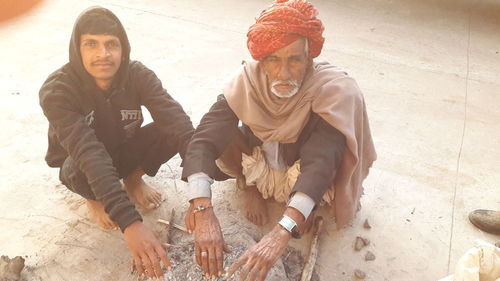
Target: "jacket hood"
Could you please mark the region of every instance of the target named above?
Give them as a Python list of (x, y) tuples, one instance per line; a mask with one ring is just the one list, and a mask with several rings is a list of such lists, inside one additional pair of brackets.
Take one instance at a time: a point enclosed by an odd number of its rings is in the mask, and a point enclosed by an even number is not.
[(118, 24), (118, 35), (122, 48), (122, 61), (119, 69), (115, 75), (112, 84), (112, 88), (119, 89), (125, 87), (126, 79), (124, 79), (128, 73), (130, 58), (130, 44), (127, 35), (123, 26), (115, 14), (106, 8), (95, 6), (87, 9), (79, 15), (74, 25), (69, 46), (69, 63), (71, 67), (77, 74), (85, 87), (90, 87), (96, 84), (93, 78), (86, 70), (83, 64), (80, 51), (80, 39), (84, 22), (87, 17), (97, 15), (108, 18)]

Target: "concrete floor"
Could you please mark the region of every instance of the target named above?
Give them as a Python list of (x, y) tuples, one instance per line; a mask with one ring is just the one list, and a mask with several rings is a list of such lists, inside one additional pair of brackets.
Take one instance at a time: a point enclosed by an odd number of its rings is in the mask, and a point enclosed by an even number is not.
[[(469, 212), (478, 208), (500, 209), (500, 35), (500, 1), (488, 0), (432, 0), (316, 1), (315, 4), (325, 25), (326, 42), (320, 58), (346, 69), (358, 82), (365, 95), (374, 138), (379, 157), (366, 181), (363, 207), (352, 227), (339, 231), (330, 228), (321, 238), (327, 246), (322, 247), (318, 269), (325, 280), (351, 280), (354, 268), (362, 268), (368, 275), (367, 280), (415, 281), (436, 280), (453, 272), (455, 261), (479, 239), (495, 243), (500, 237), (487, 234), (473, 227), (466, 218)], [(47, 123), (38, 106), (38, 89), (49, 73), (67, 62), (69, 38), (74, 20), (81, 11), (91, 5), (101, 5), (114, 11), (126, 27), (132, 46), (132, 58), (140, 60), (156, 72), (169, 92), (180, 102), (196, 124), (218, 95), (225, 77), (235, 70), (242, 59), (250, 57), (246, 48), (246, 31), (257, 15), (270, 1), (256, 0), (238, 1), (218, 0), (192, 1), (154, 0), (144, 1), (122, 0), (84, 0), (78, 1), (46, 0), (43, 5), (25, 17), (0, 25), (0, 107), (4, 130), (0, 137), (0, 199), (0, 254), (19, 255), (42, 253), (38, 238), (16, 224), (18, 219), (34, 226), (49, 223), (35, 214), (42, 213), (49, 216), (58, 197), (51, 194), (51, 187), (57, 183), (57, 171), (46, 167), (43, 158), (45, 152)], [(352, 252), (352, 243), (356, 235), (368, 236), (372, 242), (369, 248), (378, 258), (372, 262), (364, 262), (362, 254)], [(366, 217), (374, 227), (368, 231), (360, 226)], [(11, 210), (19, 206), (31, 206), (13, 214)], [(22, 245), (32, 250), (19, 253), (15, 250)], [(6, 229), (18, 231), (19, 237), (8, 235)]]

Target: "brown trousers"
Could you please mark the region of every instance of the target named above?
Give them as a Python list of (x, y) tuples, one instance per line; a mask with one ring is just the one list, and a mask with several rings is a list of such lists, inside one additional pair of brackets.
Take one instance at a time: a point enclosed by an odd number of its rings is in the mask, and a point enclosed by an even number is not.
[(242, 152), (248, 155), (252, 155), (252, 149), (249, 147), (245, 135), (239, 129), (236, 135), (235, 135), (233, 140), (223, 153), (218, 159), (218, 161), (221, 161), (228, 171), (233, 175), (235, 175), (236, 181), (238, 188), (242, 189), (246, 188), (246, 181), (244, 176), (242, 172)]

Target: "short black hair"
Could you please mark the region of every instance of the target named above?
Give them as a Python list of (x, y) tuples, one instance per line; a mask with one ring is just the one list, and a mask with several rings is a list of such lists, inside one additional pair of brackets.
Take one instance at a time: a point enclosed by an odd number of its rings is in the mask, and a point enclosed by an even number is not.
[(100, 13), (90, 13), (85, 16), (79, 23), (79, 31), (80, 35), (85, 34), (90, 34), (94, 35), (103, 34), (113, 35), (119, 37), (120, 37), (120, 27), (118, 23), (109, 17), (105, 16)]

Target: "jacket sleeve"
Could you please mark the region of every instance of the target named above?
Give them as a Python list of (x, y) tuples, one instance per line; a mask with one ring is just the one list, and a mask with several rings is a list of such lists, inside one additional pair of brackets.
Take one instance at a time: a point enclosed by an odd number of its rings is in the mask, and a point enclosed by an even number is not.
[(161, 82), (154, 72), (149, 69), (139, 62), (134, 62), (133, 72), (132, 80), (137, 83), (137, 89), (140, 95), (141, 103), (147, 108), (160, 131), (174, 144), (181, 157), (184, 159), (188, 144), (193, 134), (194, 130), (193, 126), (189, 117), (185, 112), (180, 104), (171, 97), (163, 87)]
[(213, 179), (216, 174), (217, 168), (215, 160), (219, 158), (228, 146), (238, 130), (238, 125), (239, 119), (230, 108), (223, 95), (219, 95), (216, 103), (212, 105), (208, 113), (204, 115), (195, 131), (187, 150), (182, 176), (182, 180), (187, 180), (187, 177), (198, 172), (203, 172)]
[(86, 176), (89, 184), (97, 199), (104, 205), (105, 211), (109, 214), (110, 218), (118, 224), (122, 231), (129, 225), (135, 221), (142, 219), (129, 199), (126, 193), (122, 188), (117, 171), (113, 165), (111, 159), (104, 146), (97, 138), (93, 129), (88, 126), (82, 113), (78, 112), (78, 106), (69, 98), (72, 90), (68, 84), (62, 82), (57, 78), (51, 77), (40, 90), (40, 104), (50, 124), (54, 128), (56, 135), (62, 146), (74, 160), (80, 169)]
[(340, 165), (345, 147), (345, 138), (343, 134), (321, 118), (308, 139), (305, 142), (300, 149), (300, 156), (301, 162), (299, 175), (292, 191), (292, 195), (296, 192), (303, 192), (314, 200), (316, 204), (320, 203), (323, 196), (327, 189), (332, 185), (339, 165)]

